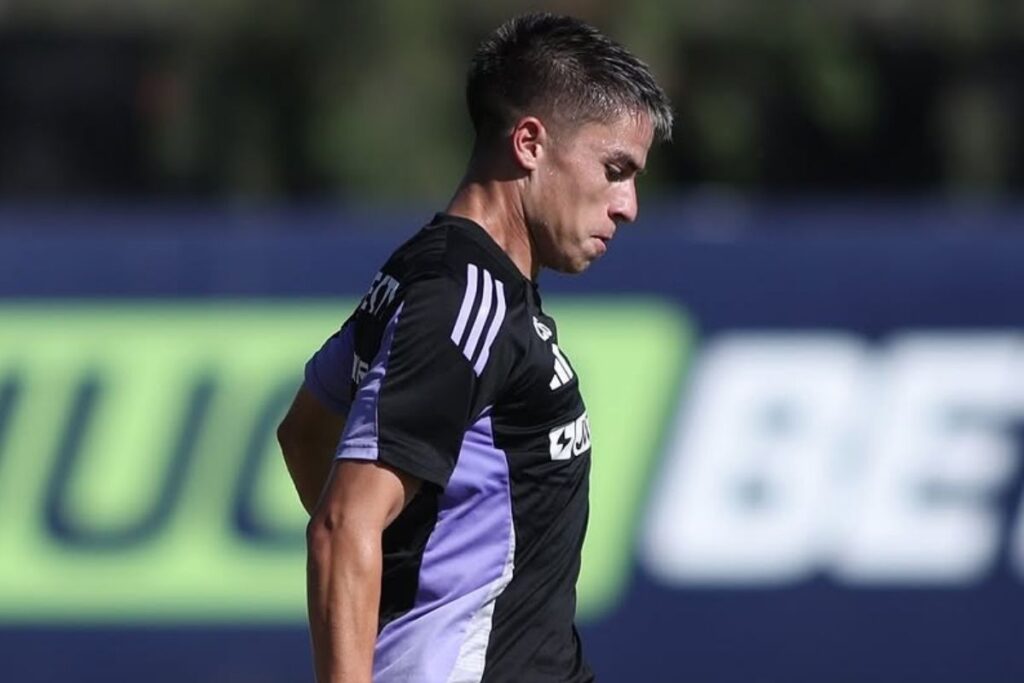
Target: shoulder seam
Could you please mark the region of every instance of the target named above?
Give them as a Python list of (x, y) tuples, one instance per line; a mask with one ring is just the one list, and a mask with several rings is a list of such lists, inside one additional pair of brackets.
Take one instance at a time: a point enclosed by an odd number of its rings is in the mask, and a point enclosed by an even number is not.
[(449, 227), (446, 232), (446, 253), (453, 254), (449, 247), (457, 244), (468, 253), (465, 258), (447, 259), (458, 261), (474, 261), (486, 264), (490, 270), (508, 277), (521, 276), (506, 255), (502, 253), (499, 246), (493, 242), (489, 245), (481, 244), (481, 238), (468, 233), (454, 225)]

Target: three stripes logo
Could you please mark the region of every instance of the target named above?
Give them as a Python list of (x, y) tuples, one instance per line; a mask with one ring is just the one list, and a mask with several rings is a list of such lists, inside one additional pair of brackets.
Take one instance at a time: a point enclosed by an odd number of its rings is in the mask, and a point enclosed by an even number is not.
[(574, 375), (573, 371), (568, 361), (554, 342), (551, 346), (554, 356), (554, 375), (549, 384), (550, 389), (553, 391), (561, 387), (570, 382)]
[(473, 365), (473, 369), (477, 376), (481, 375), (486, 365), (492, 345), (505, 316), (506, 306), (503, 283), (492, 276), (488, 271), (473, 264), (467, 264), (467, 286), (455, 326), (451, 334), (452, 341), (459, 347), (463, 354)]

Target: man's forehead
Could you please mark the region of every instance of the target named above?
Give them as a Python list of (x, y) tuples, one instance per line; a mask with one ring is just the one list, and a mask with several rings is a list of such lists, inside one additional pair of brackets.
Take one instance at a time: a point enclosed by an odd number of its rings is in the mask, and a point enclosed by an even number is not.
[(614, 157), (630, 162), (641, 169), (653, 140), (653, 127), (648, 116), (625, 115), (613, 121), (588, 124), (582, 131), (592, 146), (605, 156)]

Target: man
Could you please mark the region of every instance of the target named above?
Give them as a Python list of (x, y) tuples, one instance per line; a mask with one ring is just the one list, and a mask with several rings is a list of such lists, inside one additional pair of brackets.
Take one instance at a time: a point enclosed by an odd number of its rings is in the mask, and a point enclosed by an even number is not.
[(308, 529), (308, 601), (317, 678), (334, 683), (591, 682), (574, 625), (575, 589), (587, 516), (590, 431), (575, 372), (559, 344), (556, 324), (543, 310), (536, 282), (541, 267), (578, 274), (604, 253), (619, 224), (633, 221), (637, 213), (635, 182), (654, 138), (668, 139), (673, 119), (669, 103), (643, 63), (592, 28), (572, 18), (540, 14), (510, 20), (480, 45), (469, 72), (467, 98), (476, 138), (468, 171), (446, 210), (391, 255), (352, 316), (306, 365), (306, 381), (278, 432), (288, 468), (311, 519)]

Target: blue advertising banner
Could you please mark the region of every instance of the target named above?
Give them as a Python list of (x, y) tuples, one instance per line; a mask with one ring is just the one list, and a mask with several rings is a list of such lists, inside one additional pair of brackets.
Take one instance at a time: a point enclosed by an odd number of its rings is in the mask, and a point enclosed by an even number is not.
[[(618, 233), (607, 256), (582, 277), (541, 276), (546, 305), (559, 320), (594, 424), (594, 510), (580, 584), (580, 617), (585, 649), (601, 681), (1018, 683), (1024, 679), (1024, 466), (1024, 231), (1024, 211), (960, 213), (931, 207), (796, 207), (760, 208), (741, 215), (663, 208)], [(244, 215), (181, 210), (0, 213), (0, 681), (300, 681), (312, 678), (303, 619), (302, 518), (277, 458), (272, 429), (297, 385), (303, 359), (342, 320), (393, 246), (429, 216), (336, 216), (318, 211)]]

